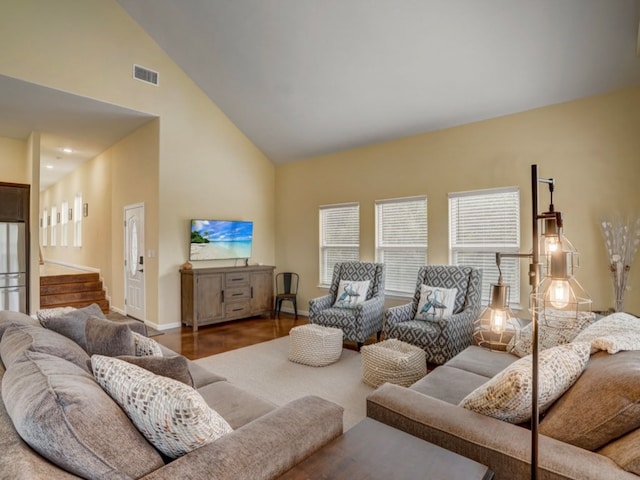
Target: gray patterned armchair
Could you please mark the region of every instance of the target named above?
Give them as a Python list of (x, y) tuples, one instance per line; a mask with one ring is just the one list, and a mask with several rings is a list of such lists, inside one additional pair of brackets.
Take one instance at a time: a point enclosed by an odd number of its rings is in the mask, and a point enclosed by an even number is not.
[[(427, 361), (431, 363), (442, 364), (472, 344), (473, 324), (481, 310), (481, 271), (475, 268), (465, 266), (429, 265), (420, 268), (412, 303), (389, 308), (385, 312), (384, 332), (386, 338), (395, 338), (410, 344), (418, 346), (425, 350)], [(443, 316), (416, 320), (422, 285), (448, 289), (457, 288), (452, 314)]]
[[(375, 332), (379, 340), (382, 329), (384, 302), (384, 265), (378, 263), (356, 262), (344, 262), (335, 265), (331, 284), (328, 295), (309, 300), (309, 323), (342, 329), (346, 339), (356, 342), (359, 350), (365, 341)], [(358, 282), (369, 280), (369, 285), (366, 295), (366, 299), (352, 308), (340, 308), (335, 306), (338, 295), (340, 280)]]

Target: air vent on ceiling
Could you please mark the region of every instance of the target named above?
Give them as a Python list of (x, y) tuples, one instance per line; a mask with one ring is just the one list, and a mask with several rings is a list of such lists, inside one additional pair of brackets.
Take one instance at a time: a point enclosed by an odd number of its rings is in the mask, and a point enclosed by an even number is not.
[(141, 81), (152, 84), (157, 86), (159, 82), (159, 73), (139, 65), (133, 64), (133, 77)]

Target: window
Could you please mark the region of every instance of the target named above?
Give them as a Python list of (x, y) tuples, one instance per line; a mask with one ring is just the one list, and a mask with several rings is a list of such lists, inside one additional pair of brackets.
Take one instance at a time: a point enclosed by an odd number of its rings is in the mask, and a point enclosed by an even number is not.
[(427, 263), (427, 200), (425, 196), (376, 201), (376, 261), (385, 264), (385, 289), (387, 293), (414, 294), (418, 269)]
[(42, 235), (42, 246), (45, 247), (48, 245), (48, 224), (50, 219), (49, 219), (47, 207), (43, 209), (42, 218), (42, 224), (41, 222), (42, 228), (41, 227)]
[(330, 285), (335, 263), (359, 260), (359, 204), (348, 204), (321, 206), (319, 211), (320, 221), (320, 285)]
[(77, 194), (74, 199), (73, 215), (74, 225), (74, 241), (73, 245), (76, 247), (82, 247), (82, 213), (83, 209), (82, 198), (82, 194)]
[(68, 201), (63, 201), (61, 205), (61, 231), (60, 246), (64, 247), (68, 246), (68, 230), (69, 212)]
[(57, 229), (58, 219), (57, 214), (58, 216), (57, 208), (58, 207), (54, 206), (52, 207), (51, 208), (51, 232), (50, 245), (52, 246), (56, 246), (57, 244)]
[[(519, 253), (520, 244), (519, 191), (517, 187), (454, 193), (449, 194), (450, 261), (455, 265), (464, 265), (478, 267), (482, 272), (482, 302), (489, 303), (490, 285), (497, 282), (499, 273), (496, 264), (495, 252), (508, 253)], [(516, 258), (502, 258), (501, 267), (504, 283), (510, 285), (509, 304), (514, 307), (519, 307), (520, 291), (520, 261)]]

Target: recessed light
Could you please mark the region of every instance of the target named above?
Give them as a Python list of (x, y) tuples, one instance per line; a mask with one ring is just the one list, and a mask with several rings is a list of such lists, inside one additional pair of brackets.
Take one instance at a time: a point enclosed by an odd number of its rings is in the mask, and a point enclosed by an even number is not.
[(73, 153), (73, 150), (71, 148), (65, 147), (64, 149), (63, 147), (63, 152), (68, 154)]
[(47, 165), (46, 166), (47, 169), (52, 169), (54, 168), (53, 165), (49, 165), (51, 164)]

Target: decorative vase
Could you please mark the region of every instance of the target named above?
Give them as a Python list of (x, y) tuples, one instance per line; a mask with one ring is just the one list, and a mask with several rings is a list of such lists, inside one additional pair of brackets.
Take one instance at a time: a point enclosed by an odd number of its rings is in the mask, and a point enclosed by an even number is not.
[(620, 214), (615, 214), (611, 220), (606, 220), (601, 223), (603, 233), (609, 262), (609, 269), (612, 277), (615, 299), (614, 311), (618, 312), (623, 310), (624, 297), (626, 292), (630, 287), (627, 282), (631, 267), (640, 243), (640, 217), (624, 220)]

